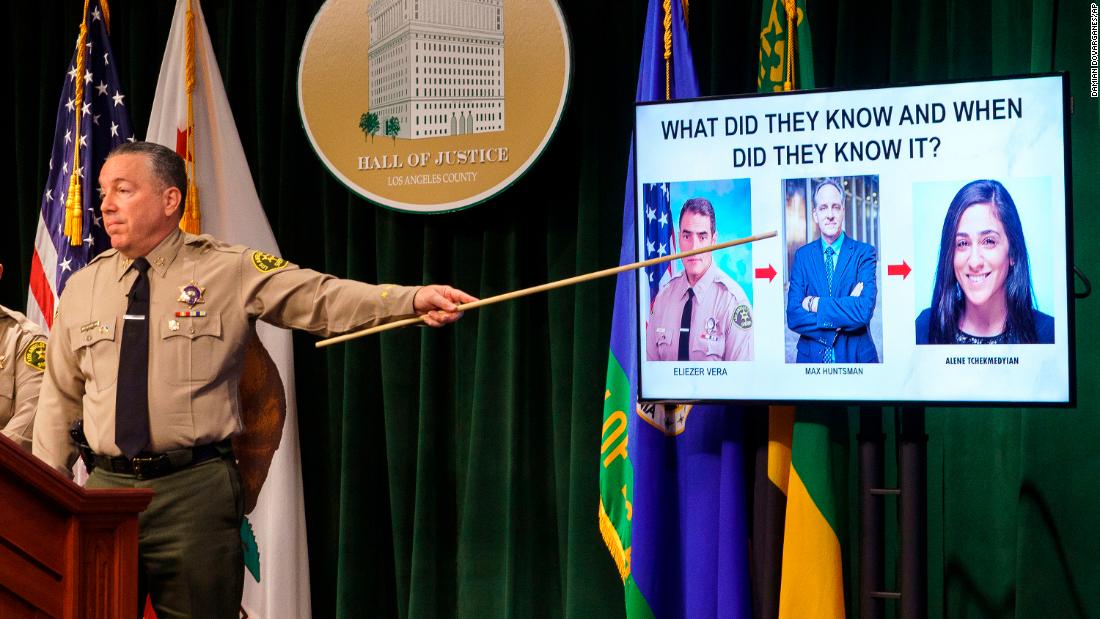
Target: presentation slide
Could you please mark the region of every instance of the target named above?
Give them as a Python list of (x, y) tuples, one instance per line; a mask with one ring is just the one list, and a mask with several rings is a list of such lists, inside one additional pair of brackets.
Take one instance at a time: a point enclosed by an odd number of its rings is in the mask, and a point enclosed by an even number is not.
[(844, 91), (813, 91), (637, 105), (635, 147), (638, 259), (663, 256), (776, 230), (776, 237), (638, 270), (639, 398), (650, 401), (706, 401), (1069, 404), (1073, 398), (1073, 360), (1064, 76), (1042, 76)]

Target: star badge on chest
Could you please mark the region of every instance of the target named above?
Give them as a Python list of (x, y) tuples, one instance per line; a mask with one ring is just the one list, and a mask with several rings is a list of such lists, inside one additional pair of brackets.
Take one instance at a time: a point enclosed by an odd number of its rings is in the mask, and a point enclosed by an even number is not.
[(188, 305), (189, 307), (193, 307), (198, 304), (205, 303), (204, 293), (206, 288), (201, 286), (196, 282), (192, 280), (185, 285), (180, 287), (181, 294), (177, 300)]
[(717, 324), (713, 317), (709, 317), (706, 322), (704, 328), (699, 337), (704, 340), (715, 341), (719, 340)]

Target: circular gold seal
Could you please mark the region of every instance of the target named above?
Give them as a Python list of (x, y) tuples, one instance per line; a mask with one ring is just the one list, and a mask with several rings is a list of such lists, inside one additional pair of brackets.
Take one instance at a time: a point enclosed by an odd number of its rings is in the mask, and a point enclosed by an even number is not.
[(328, 0), (320, 9), (307, 34), (299, 63), (298, 92), (300, 115), (312, 146), (328, 170), (354, 192), (383, 206), (404, 211), (426, 213), (454, 211), (485, 201), (510, 186), (531, 166), (548, 143), (563, 113), (571, 74), (571, 49), (563, 14), (555, 0)]

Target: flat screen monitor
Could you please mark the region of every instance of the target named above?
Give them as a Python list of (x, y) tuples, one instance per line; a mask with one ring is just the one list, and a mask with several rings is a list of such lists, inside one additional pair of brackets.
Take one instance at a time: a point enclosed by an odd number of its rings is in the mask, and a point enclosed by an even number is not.
[(869, 89), (797, 92), (638, 104), (635, 130), (636, 238), (639, 260), (662, 256), (775, 230), (775, 237), (637, 270), (640, 401), (716, 401), (1054, 405), (1071, 405), (1075, 400), (1066, 76), (1059, 74)]

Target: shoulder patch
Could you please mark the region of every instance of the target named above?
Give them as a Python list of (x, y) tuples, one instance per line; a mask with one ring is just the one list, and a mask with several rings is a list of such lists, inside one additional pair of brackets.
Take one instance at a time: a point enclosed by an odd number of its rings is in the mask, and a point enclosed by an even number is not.
[(252, 262), (257, 270), (264, 273), (280, 269), (286, 267), (289, 263), (285, 260), (273, 255), (258, 251), (254, 251), (251, 256)]
[(37, 339), (28, 346), (24, 354), (24, 362), (29, 366), (39, 371), (44, 371), (46, 367), (46, 350), (47, 346), (45, 342)]
[(746, 330), (753, 326), (753, 321), (751, 309), (747, 304), (741, 304), (736, 307), (733, 312), (733, 322), (740, 328)]

